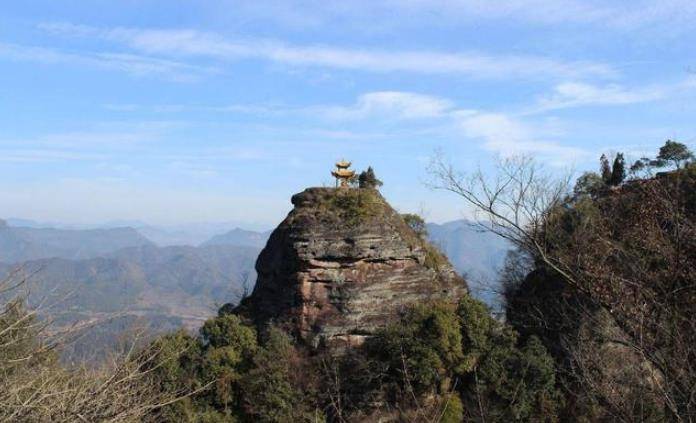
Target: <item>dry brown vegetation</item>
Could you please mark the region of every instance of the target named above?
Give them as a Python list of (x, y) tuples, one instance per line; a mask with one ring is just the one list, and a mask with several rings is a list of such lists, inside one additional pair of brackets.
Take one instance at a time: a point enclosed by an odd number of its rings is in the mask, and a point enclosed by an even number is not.
[[(453, 192), (473, 206), (487, 223), (484, 227), (512, 241), (518, 249), (517, 255), (526, 265), (516, 264), (508, 267), (508, 319), (523, 333), (541, 335), (557, 359), (560, 372), (564, 372), (566, 394), (570, 400), (569, 410), (576, 415), (582, 410), (590, 420), (611, 419), (621, 421), (696, 421), (696, 170), (693, 165), (652, 179), (630, 181), (618, 187), (607, 186), (592, 195), (571, 195), (569, 178), (555, 178), (530, 158), (517, 158), (500, 162), (492, 179), (481, 172), (462, 174), (441, 159), (436, 159), (432, 168), (438, 187)], [(534, 269), (530, 274), (516, 271), (525, 267)]]
[(75, 339), (86, 328), (79, 325), (57, 329), (45, 313), (52, 305), (42, 302), (27, 308), (27, 281), (17, 271), (8, 278), (0, 282), (0, 422), (135, 422), (146, 421), (153, 410), (179, 400), (192, 392), (165, 392), (155, 387), (150, 375), (153, 370), (152, 361), (157, 355), (157, 351), (138, 349), (138, 335), (132, 339), (127, 349), (120, 353), (113, 353), (109, 360), (96, 368), (79, 367), (67, 368), (61, 364), (58, 357), (61, 347)]

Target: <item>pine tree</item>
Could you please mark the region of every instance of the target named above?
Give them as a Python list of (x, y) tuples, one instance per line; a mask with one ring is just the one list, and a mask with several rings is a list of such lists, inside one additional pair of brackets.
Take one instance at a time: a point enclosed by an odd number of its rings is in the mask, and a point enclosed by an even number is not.
[(358, 178), (359, 188), (377, 188), (383, 185), (382, 181), (376, 178), (374, 171), (371, 166), (365, 171), (361, 172)]
[(602, 179), (603, 180), (605, 184), (609, 184), (611, 180), (612, 172), (609, 165), (609, 161), (604, 153), (600, 158), (600, 172)]
[(623, 153), (617, 153), (612, 166), (611, 175), (609, 185), (613, 186), (617, 186), (621, 184), (624, 180), (626, 176), (625, 161)]

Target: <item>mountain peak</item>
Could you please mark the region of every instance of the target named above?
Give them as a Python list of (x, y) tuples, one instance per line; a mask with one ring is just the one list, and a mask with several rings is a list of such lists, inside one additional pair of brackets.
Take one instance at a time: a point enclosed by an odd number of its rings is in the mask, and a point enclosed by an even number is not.
[(398, 316), (398, 312), (406, 305), (436, 298), (456, 298), (468, 292), (466, 282), (457, 274), (444, 256), (415, 233), (376, 190), (355, 188), (310, 188), (292, 197), (294, 208), (274, 231), (256, 263), (258, 278), (252, 295), (237, 309), (261, 326), (272, 321), (282, 326), (309, 345), (355, 345)]

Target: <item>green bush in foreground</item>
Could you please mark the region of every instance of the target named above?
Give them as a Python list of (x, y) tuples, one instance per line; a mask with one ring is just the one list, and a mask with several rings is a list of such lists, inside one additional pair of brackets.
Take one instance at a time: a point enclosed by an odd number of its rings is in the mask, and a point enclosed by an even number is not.
[[(338, 356), (307, 351), (280, 329), (271, 326), (259, 334), (235, 315), (223, 314), (205, 323), (197, 340), (181, 332), (163, 337), (156, 343), (167, 345), (161, 357), (164, 361), (157, 371), (160, 383), (170, 389), (176, 384), (189, 389), (210, 385), (204, 392), (172, 406), (160, 416), (165, 420), (206, 422), (223, 421), (361, 421), (377, 416), (389, 416), (398, 420), (428, 420), (455, 422), (465, 418), (476, 421), (554, 421), (560, 398), (555, 388), (554, 362), (539, 341), (533, 337), (523, 344), (519, 344), (518, 335), (511, 328), (493, 319), (482, 302), (466, 297), (457, 304), (439, 301), (415, 305), (405, 310), (397, 321), (381, 330), (362, 347)], [(166, 354), (184, 350), (176, 359), (170, 361)]]

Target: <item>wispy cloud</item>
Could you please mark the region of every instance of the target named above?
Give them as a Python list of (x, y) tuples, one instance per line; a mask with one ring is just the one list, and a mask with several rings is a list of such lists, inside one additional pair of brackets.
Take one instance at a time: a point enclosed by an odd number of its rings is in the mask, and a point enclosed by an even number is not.
[(696, 88), (696, 79), (688, 78), (677, 83), (665, 84), (655, 84), (638, 87), (627, 88), (616, 84), (612, 84), (603, 86), (576, 82), (565, 82), (555, 86), (552, 94), (541, 97), (535, 105), (521, 114), (536, 114), (555, 110), (586, 106), (611, 106), (635, 104), (661, 100), (672, 96), (676, 96)]
[(521, 116), (515, 116), (504, 113), (464, 108), (445, 98), (406, 92), (374, 92), (361, 95), (354, 105), (346, 107), (334, 106), (316, 110), (324, 110), (319, 114), (334, 119), (354, 119), (358, 118), (371, 120), (396, 119), (408, 120), (419, 119), (426, 120), (437, 126), (446, 125), (451, 136), (480, 141), (484, 149), (506, 156), (517, 154), (537, 154), (548, 158), (551, 163), (565, 165), (574, 160), (582, 160), (589, 154), (581, 148), (563, 145), (557, 138), (559, 134), (558, 128), (533, 123)]
[(324, 0), (319, 2), (312, 0), (269, 0), (262, 2), (251, 0), (235, 0), (234, 5), (240, 14), (250, 19), (264, 20), (300, 28), (336, 25), (365, 27), (370, 29), (436, 22), (440, 25), (467, 25), (472, 21), (499, 20), (546, 25), (601, 25), (602, 29), (631, 30), (648, 27), (658, 27), (670, 31), (693, 28), (696, 21), (696, 3), (690, 0), (636, 0), (628, 2), (623, 0), (495, 0), (353, 0), (349, 2), (338, 0)]
[(346, 107), (340, 106), (315, 107), (308, 109), (330, 119), (343, 120), (371, 118), (377, 117), (403, 119), (417, 119), (441, 117), (455, 106), (452, 102), (443, 98), (408, 92), (389, 91), (367, 93), (360, 96), (354, 105)]
[(618, 85), (599, 86), (583, 83), (563, 83), (556, 86), (552, 95), (543, 97), (539, 100), (538, 105), (532, 110), (536, 113), (574, 107), (594, 105), (622, 105), (638, 103), (657, 100), (663, 98), (666, 93), (665, 87), (654, 87), (634, 89), (627, 89)]
[(121, 71), (134, 76), (158, 76), (177, 81), (192, 81), (203, 75), (217, 72), (217, 68), (198, 66), (176, 61), (134, 54), (102, 52), (84, 52), (76, 53), (50, 48), (23, 45), (8, 43), (0, 43), (0, 58), (16, 61), (23, 61), (35, 63), (57, 65), (64, 65), (105, 69), (115, 71)]
[(106, 156), (102, 154), (88, 153), (84, 152), (68, 151), (45, 149), (0, 149), (0, 162), (9, 163), (26, 163), (24, 164), (55, 162), (94, 160), (104, 160)]
[[(200, 110), (237, 111), (244, 113), (257, 113), (266, 117), (270, 109), (275, 115), (292, 116), (310, 120), (306, 122), (312, 129), (308, 132), (301, 128), (292, 129), (293, 134), (299, 131), (312, 138), (363, 140), (392, 139), (405, 134), (409, 136), (435, 134), (449, 138), (479, 141), (483, 149), (505, 156), (521, 153), (542, 155), (554, 163), (565, 164), (572, 160), (582, 160), (588, 155), (583, 149), (562, 145), (558, 129), (549, 125), (534, 124), (523, 114), (513, 114), (469, 108), (443, 97), (403, 91), (378, 91), (360, 94), (352, 105), (318, 105), (291, 107), (276, 106), (272, 107), (248, 105), (213, 107), (197, 106)], [(318, 129), (317, 124), (355, 121), (368, 122), (379, 127), (386, 122), (403, 121), (398, 130), (390, 130), (386, 133), (365, 132), (361, 130), (329, 129)], [(163, 106), (158, 110), (192, 110), (186, 106)], [(117, 110), (142, 110), (144, 106), (124, 105)], [(567, 92), (576, 92), (568, 88)]]
[(125, 45), (132, 49), (149, 54), (158, 54), (170, 57), (206, 57), (221, 60), (258, 59), (293, 66), (311, 66), (371, 72), (407, 72), (429, 74), (459, 74), (477, 78), (509, 79), (522, 78), (554, 78), (611, 77), (616, 75), (616, 70), (607, 64), (584, 61), (563, 61), (540, 56), (518, 55), (492, 55), (475, 52), (394, 51), (314, 45), (293, 45), (272, 40), (244, 39), (228, 39), (212, 33), (190, 30), (164, 30), (121, 28), (98, 28), (80, 25), (55, 23), (42, 25), (43, 29), (56, 34), (84, 37), (89, 36)]
[(580, 148), (564, 145), (556, 140), (548, 139), (548, 129), (538, 128), (526, 121), (501, 113), (479, 112), (468, 112), (459, 116), (458, 124), (466, 137), (482, 140), (484, 148), (504, 156), (519, 154), (536, 154), (548, 158), (550, 163), (561, 166), (566, 166), (574, 161), (583, 160), (588, 156), (588, 152)]

